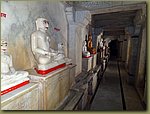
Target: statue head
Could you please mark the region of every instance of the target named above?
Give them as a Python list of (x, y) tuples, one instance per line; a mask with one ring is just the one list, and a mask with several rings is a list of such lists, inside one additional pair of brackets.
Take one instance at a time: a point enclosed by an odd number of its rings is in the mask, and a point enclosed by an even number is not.
[(103, 47), (103, 39), (101, 37), (100, 42), (100, 47)]
[(92, 35), (89, 35), (88, 38), (88, 40), (92, 40)]
[(1, 40), (1, 52), (3, 53), (7, 52), (7, 41), (3, 40)]
[(47, 19), (43, 18), (39, 18), (36, 20), (36, 24), (37, 30), (42, 30), (47, 31), (49, 26), (49, 21), (48, 23)]
[(84, 39), (83, 44), (83, 46), (86, 46), (86, 41)]
[(64, 54), (64, 47), (63, 43), (59, 43), (58, 46), (58, 53), (60, 53)]
[(60, 50), (64, 48), (64, 47), (63, 43), (59, 43), (58, 46), (58, 50)]
[(103, 32), (102, 33), (101, 31), (100, 36), (103, 36)]

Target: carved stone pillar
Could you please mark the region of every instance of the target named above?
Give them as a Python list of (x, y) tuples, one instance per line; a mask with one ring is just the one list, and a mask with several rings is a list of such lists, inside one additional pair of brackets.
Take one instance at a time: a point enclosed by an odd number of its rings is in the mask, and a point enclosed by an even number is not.
[(68, 22), (68, 42), (69, 40), (68, 45), (68, 54), (69, 58), (71, 58), (73, 62), (73, 63), (77, 65), (76, 70), (75, 72), (76, 76), (80, 73), (82, 72), (82, 43), (86, 35), (86, 27), (90, 21), (91, 19), (89, 11), (75, 11), (73, 7), (67, 7), (66, 10), (66, 14)]

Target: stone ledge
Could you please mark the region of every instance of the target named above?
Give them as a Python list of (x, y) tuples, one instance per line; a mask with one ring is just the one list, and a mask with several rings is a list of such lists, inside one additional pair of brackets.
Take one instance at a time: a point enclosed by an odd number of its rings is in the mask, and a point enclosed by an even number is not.
[(79, 103), (84, 93), (84, 89), (79, 89), (73, 88), (75, 89), (71, 89), (68, 95), (65, 99), (61, 104), (61, 105), (56, 108), (56, 110), (75, 110), (75, 109)]

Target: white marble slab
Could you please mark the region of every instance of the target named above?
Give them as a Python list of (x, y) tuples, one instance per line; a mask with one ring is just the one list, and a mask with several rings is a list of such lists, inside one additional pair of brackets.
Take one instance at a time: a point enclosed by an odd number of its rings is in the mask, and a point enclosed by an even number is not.
[(38, 84), (36, 83), (30, 83), (26, 85), (13, 91), (1, 96), (1, 110), (39, 110), (40, 106), (39, 108), (39, 101), (38, 88)]

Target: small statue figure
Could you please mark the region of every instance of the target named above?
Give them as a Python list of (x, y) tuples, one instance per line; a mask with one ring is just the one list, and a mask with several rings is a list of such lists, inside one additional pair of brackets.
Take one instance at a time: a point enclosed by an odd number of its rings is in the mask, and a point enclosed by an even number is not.
[(63, 50), (64, 46), (63, 43), (59, 43), (58, 46), (58, 53), (60, 53), (64, 55), (64, 48)]
[(29, 73), (25, 71), (16, 71), (13, 66), (12, 61), (12, 56), (8, 54), (7, 49), (7, 42), (3, 40), (1, 40), (1, 91), (5, 90), (25, 81), (29, 81), (28, 74), (29, 76)]
[(100, 39), (100, 48), (103, 48), (104, 43), (103, 45), (103, 39)]
[(87, 51), (86, 41), (83, 41), (82, 53), (83, 57), (90, 57), (90, 53), (91, 52)]
[(8, 55), (7, 50), (7, 42), (3, 40), (1, 42), (1, 74), (2, 72), (1, 78), (7, 78), (2, 76), (4, 76), (4, 75), (8, 76), (15, 73), (15, 69), (13, 68), (12, 61), (12, 56), (10, 55)]
[(93, 49), (92, 39), (92, 35), (89, 35), (88, 40), (88, 50), (91, 54), (95, 54), (96, 53), (96, 49), (94, 47)]
[(65, 57), (63, 53), (61, 53), (58, 51), (53, 50), (50, 46), (50, 41), (51, 39), (47, 32), (49, 25), (49, 21), (48, 23), (47, 19), (43, 18), (38, 18), (36, 21), (36, 26), (37, 30), (36, 31), (32, 33), (31, 38), (31, 45), (33, 54), (37, 62), (38, 66), (37, 70), (47, 70), (56, 66), (60, 64), (65, 64), (65, 59), (64, 59)]
[[(64, 54), (64, 47), (63, 43), (59, 43), (58, 46), (58, 53), (65, 55)], [(64, 59), (66, 63), (66, 65), (72, 64), (72, 60), (66, 57)]]

